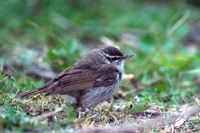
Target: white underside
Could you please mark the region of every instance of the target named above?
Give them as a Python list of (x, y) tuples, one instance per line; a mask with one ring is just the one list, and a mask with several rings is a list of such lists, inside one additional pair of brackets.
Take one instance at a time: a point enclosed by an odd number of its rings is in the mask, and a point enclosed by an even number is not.
[(91, 88), (85, 91), (83, 96), (81, 98), (81, 104), (84, 108), (93, 107), (94, 107), (100, 103), (106, 100), (111, 98), (113, 94), (119, 86), (119, 79), (117, 82), (112, 85), (104, 87), (97, 87)]

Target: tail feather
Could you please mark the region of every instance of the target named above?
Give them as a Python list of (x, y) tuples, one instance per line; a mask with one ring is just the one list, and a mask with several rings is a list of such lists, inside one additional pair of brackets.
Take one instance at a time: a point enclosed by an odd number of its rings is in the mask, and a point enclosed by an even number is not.
[(58, 87), (58, 82), (55, 82), (55, 84), (53, 80), (51, 80), (45, 84), (41, 87), (36, 89), (25, 92), (17, 95), (16, 98), (21, 98), (26, 97), (30, 95), (36, 94), (44, 92), (48, 93), (47, 94), (54, 90), (54, 89)]
[(42, 89), (35, 89), (33, 90), (22, 93), (19, 94), (15, 97), (17, 98), (21, 98), (26, 97), (30, 95), (36, 94), (46, 91)]

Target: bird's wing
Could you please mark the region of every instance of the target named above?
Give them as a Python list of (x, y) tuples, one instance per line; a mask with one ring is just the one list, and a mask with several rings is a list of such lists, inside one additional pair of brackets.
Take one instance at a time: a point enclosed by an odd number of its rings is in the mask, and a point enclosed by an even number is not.
[(107, 65), (104, 67), (99, 71), (98, 72), (97, 76), (95, 77), (95, 81), (93, 85), (93, 87), (106, 86), (108, 86), (112, 84), (118, 80), (119, 79), (121, 79), (122, 73), (116, 68), (112, 66), (108, 65)]
[[(94, 69), (71, 69), (64, 72), (55, 78), (53, 84), (56, 84), (56, 86), (51, 87), (52, 82), (50, 85), (47, 86), (50, 86), (48, 90), (49, 93), (47, 94), (66, 94), (68, 93), (75, 92), (89, 88), (94, 87), (104, 86), (108, 86), (114, 83), (118, 78), (118, 76), (120, 76), (119, 72), (116, 68), (109, 65), (105, 65), (105, 66), (98, 70)], [(48, 82), (47, 83), (48, 85)]]

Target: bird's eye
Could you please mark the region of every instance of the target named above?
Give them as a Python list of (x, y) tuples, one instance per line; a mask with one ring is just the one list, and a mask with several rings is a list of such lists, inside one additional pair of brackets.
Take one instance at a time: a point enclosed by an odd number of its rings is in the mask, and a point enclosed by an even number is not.
[(114, 57), (113, 56), (112, 60), (118, 60), (120, 58)]

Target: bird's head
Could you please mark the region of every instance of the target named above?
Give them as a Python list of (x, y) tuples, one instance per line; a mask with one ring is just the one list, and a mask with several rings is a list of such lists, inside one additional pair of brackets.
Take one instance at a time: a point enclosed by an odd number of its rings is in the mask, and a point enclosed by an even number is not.
[(106, 46), (108, 47), (101, 48), (100, 50), (103, 55), (111, 64), (121, 66), (123, 69), (124, 62), (125, 60), (134, 56), (134, 54), (124, 55), (118, 48), (110, 46)]

